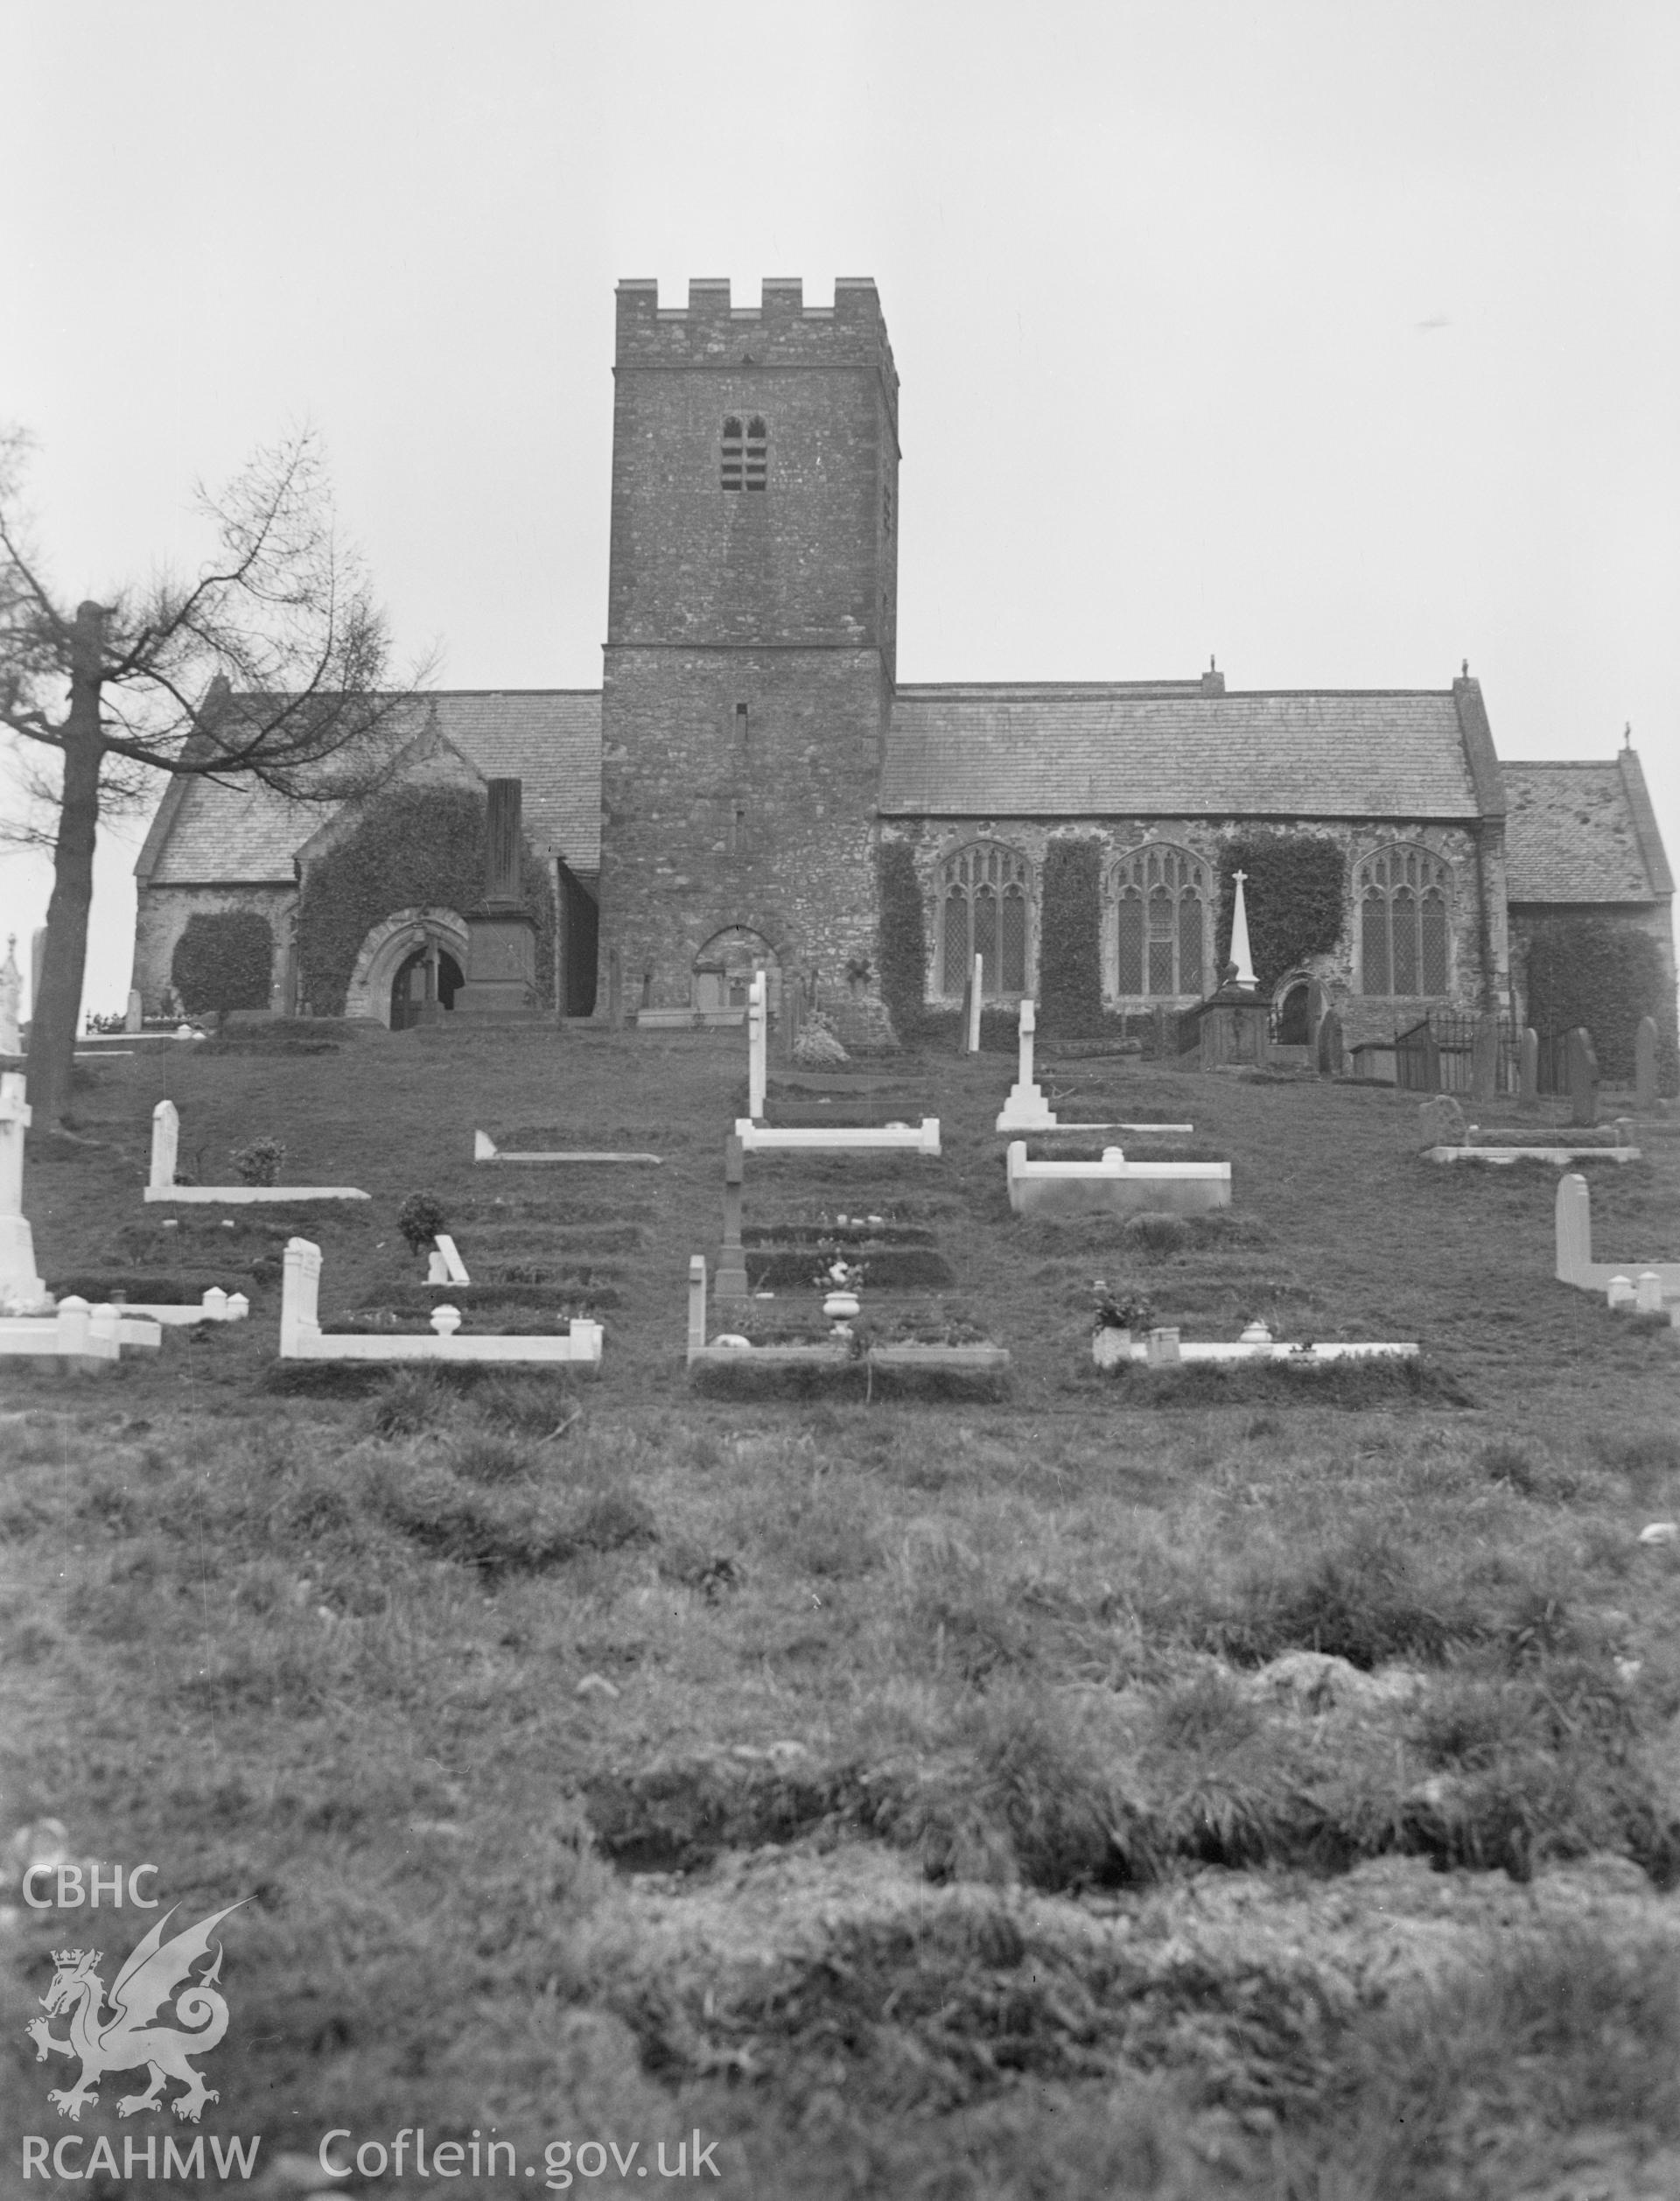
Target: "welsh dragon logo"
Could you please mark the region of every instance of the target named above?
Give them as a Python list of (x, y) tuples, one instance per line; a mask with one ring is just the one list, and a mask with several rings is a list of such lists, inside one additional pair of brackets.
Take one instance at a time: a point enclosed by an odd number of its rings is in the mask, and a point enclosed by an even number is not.
[[(80, 2058), (81, 2071), (73, 2088), (49, 2090), (48, 2099), (74, 2121), (100, 2098), (92, 2083), (106, 2072), (147, 2067), (148, 2090), (122, 2098), (116, 2106), (121, 2116), (164, 2106), (165, 2081), (175, 2080), (187, 2090), (169, 2103), (176, 2116), (198, 2122), (206, 2102), (220, 2099), (187, 2058), (204, 2055), (219, 2043), (228, 2028), (228, 2006), (215, 1987), (223, 1959), (220, 1944), (209, 1968), (195, 1980), (191, 1968), (209, 1954), (214, 1929), (241, 1904), (235, 1903), (163, 1941), (173, 1909), (155, 1924), (130, 1954), (109, 1989), (110, 2015), (101, 2017), (107, 1994), (96, 1969), (102, 1958), (100, 1950), (53, 1951), (56, 1970), (46, 1995), (39, 1998), (48, 2017), (30, 2022), (26, 2029), (36, 2043), (38, 2063), (52, 2052)], [(67, 2040), (52, 2035), (48, 2021), (61, 2011), (69, 2012)], [(151, 2022), (173, 1997), (174, 2015), (186, 2029)]]

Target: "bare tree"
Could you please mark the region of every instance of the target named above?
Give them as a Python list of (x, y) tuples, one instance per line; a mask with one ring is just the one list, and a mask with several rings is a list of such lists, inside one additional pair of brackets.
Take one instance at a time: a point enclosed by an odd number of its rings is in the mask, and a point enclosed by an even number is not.
[(16, 738), (25, 793), (56, 804), (52, 890), (38, 998), (32, 1003), (27, 1072), (37, 1125), (63, 1127), (81, 997), (96, 835), (102, 814), (136, 806), (160, 774), (258, 782), (290, 797), (340, 801), (367, 788), (382, 761), (378, 729), (407, 704), (413, 687), (384, 688), (388, 637), (355, 554), (338, 541), (320, 447), (306, 430), (256, 457), (220, 497), (198, 489), (197, 503), (214, 529), (220, 551), (191, 583), (163, 574), (107, 603), (83, 599), (72, 613), (46, 582), (18, 503), (24, 437), (0, 438), (0, 727)]

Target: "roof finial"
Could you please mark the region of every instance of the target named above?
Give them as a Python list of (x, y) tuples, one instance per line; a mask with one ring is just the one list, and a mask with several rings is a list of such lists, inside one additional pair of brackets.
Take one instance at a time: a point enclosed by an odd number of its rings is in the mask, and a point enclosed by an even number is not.
[(1461, 662), (1461, 677), (1468, 678), (1468, 665), (1467, 655)]
[(1210, 652), (1209, 667), (1209, 671), (1216, 669), (1216, 657)]
[(1625, 723), (1624, 732), (1624, 748), (1628, 750), (1632, 748), (1631, 728), (1631, 720)]

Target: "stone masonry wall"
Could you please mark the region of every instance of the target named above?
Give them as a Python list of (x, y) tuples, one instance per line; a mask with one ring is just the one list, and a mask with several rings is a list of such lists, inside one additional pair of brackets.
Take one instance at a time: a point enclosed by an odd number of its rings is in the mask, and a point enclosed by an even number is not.
[(879, 658), (872, 649), (848, 651), (614, 651), (609, 654), (604, 717), (612, 734), (604, 752), (603, 936), (620, 946), (627, 999), (636, 1002), (647, 974), (652, 1006), (688, 1004), (694, 955), (718, 931), (740, 924), (763, 934), (785, 965), (794, 961), (838, 983), (850, 959), (873, 957), (875, 914), (871, 827), (883, 706)]
[[(930, 946), (928, 999), (945, 1005), (956, 998), (938, 992), (936, 873), (944, 859), (971, 840), (993, 839), (1026, 855), (1033, 867), (1033, 895), (1028, 919), (1028, 986), (1035, 995), (1040, 990), (1037, 897), (1047, 843), (1056, 833), (1089, 834), (1103, 849), (1102, 958), (1104, 999), (1116, 1008), (1144, 1006), (1136, 997), (1120, 998), (1116, 990), (1115, 917), (1106, 875), (1112, 862), (1149, 840), (1184, 847), (1217, 869), (1222, 843), (1236, 836), (1263, 832), (1276, 821), (1245, 819), (1128, 819), (1113, 817), (1093, 819), (889, 820), (882, 831), (909, 840), (915, 849)], [(1420, 844), (1453, 866), (1448, 919), (1450, 1006), (1472, 1013), (1480, 1005), (1480, 919), (1473, 833), (1461, 827), (1397, 824), (1386, 819), (1336, 824), (1291, 824), (1283, 831), (1331, 838), (1342, 849), (1350, 898), (1354, 867), (1362, 859), (1396, 841)], [(1350, 905), (1341, 939), (1333, 952), (1309, 959), (1302, 969), (1321, 980), (1341, 1016), (1348, 1043), (1386, 1037), (1418, 1021), (1438, 998), (1364, 997), (1357, 990), (1354, 922)], [(1502, 946), (1505, 930), (1503, 907), (1492, 914), (1496, 954)], [(1503, 894), (1503, 869), (1489, 865), (1489, 896)]]
[(135, 955), (131, 985), (141, 992), (144, 1014), (160, 1015), (164, 992), (172, 987), (172, 965), (176, 943), (192, 914), (250, 909), (270, 921), (275, 942), (270, 1006), (281, 1012), (290, 1006), (285, 996), (297, 909), (297, 888), (279, 883), (228, 887), (161, 887), (141, 888), (137, 900)]

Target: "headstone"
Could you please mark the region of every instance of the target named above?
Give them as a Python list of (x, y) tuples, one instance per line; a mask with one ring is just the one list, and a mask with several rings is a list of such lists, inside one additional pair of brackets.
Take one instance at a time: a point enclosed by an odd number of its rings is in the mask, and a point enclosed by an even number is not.
[(745, 1298), (748, 1293), (742, 1242), (742, 1216), (744, 1174), (744, 1144), (739, 1136), (732, 1133), (725, 1139), (724, 1218), (723, 1241), (715, 1277), (715, 1289), (718, 1298)]
[(1421, 1104), (1418, 1112), (1423, 1145), (1425, 1149), (1438, 1146), (1461, 1146), (1466, 1143), (1466, 1125), (1463, 1110), (1456, 1099), (1448, 1095), (1438, 1095)]
[(1594, 1125), (1598, 1118), (1598, 1067), (1587, 1028), (1577, 1026), (1569, 1032), (1566, 1042), (1567, 1084), (1571, 1104), (1571, 1124), (1578, 1126)]
[(9, 939), (7, 961), (0, 969), (0, 1056), (18, 1056), (22, 1053), (20, 1031), (22, 978), (15, 957), (15, 935)]
[(24, 1138), (32, 1114), (25, 1101), (25, 1079), (20, 1072), (0, 1074), (0, 1313), (24, 1314), (51, 1313), (53, 1303), (37, 1271), (31, 1227), (21, 1209)]
[(766, 1110), (767, 983), (765, 972), (755, 971), (750, 985), (747, 1013), (749, 1048), (749, 1094), (748, 1114), (753, 1122), (762, 1122)]
[(962, 997), (957, 1047), (958, 1055), (966, 1055), (973, 1051), (970, 1041), (970, 1032), (975, 983), (973, 973), (971, 970), (965, 978)]
[(1497, 1013), (1489, 1011), (1478, 1015), (1474, 1036), (1472, 1066), (1472, 1097), (1478, 1105), (1490, 1104), (1496, 1097), (1498, 1085), (1500, 1021)]
[(1234, 968), (1233, 984), (1246, 991), (1253, 991), (1256, 982), (1252, 959), (1244, 890), (1246, 873), (1239, 868), (1234, 874), (1235, 894), (1229, 959)]
[(1342, 1024), (1338, 1012), (1329, 1008), (1320, 1020), (1317, 1028), (1317, 1067), (1320, 1074), (1334, 1077), (1342, 1076), (1345, 1069), (1345, 1055)]
[(142, 1033), (144, 1022), (144, 1010), (142, 995), (137, 989), (130, 989), (128, 997), (124, 1022), (124, 1031), (130, 1034)]
[(1147, 1363), (1152, 1367), (1179, 1364), (1181, 1361), (1180, 1330), (1177, 1326), (1151, 1328), (1147, 1335), (1146, 1345)]
[(1023, 999), (1019, 1009), (1018, 1079), (995, 1123), (998, 1132), (1054, 1128), (1057, 1119), (1034, 1080), (1034, 1038), (1036, 1025), (1036, 1004), (1030, 999)]
[(1539, 1044), (1537, 1034), (1532, 1027), (1523, 1029), (1519, 1048), (1519, 1098), (1526, 1105), (1536, 1103), (1538, 1098)]
[(1556, 1257), (1555, 1273), (1559, 1282), (1580, 1285), (1589, 1282), (1592, 1265), (1592, 1234), (1589, 1190), (1584, 1177), (1575, 1172), (1560, 1177), (1555, 1203)]
[(1657, 1076), (1656, 1069), (1657, 1033), (1655, 1019), (1648, 1013), (1642, 1018), (1636, 1030), (1634, 1050), (1635, 1075), (1635, 1106), (1642, 1114), (1654, 1111), (1657, 1097)]
[(695, 1254), (690, 1257), (689, 1296), (688, 1348), (690, 1352), (704, 1349), (706, 1343), (707, 1310), (706, 1304), (707, 1286), (706, 1266), (704, 1255)]
[(623, 1030), (624, 1021), (622, 954), (620, 949), (615, 944), (609, 948), (607, 955), (607, 1006), (609, 1028), (615, 1032)]
[(977, 1055), (981, 1046), (981, 1020), (984, 985), (984, 964), (982, 956), (976, 952), (973, 961), (972, 979), (969, 998), (968, 1053)]
[(154, 1109), (149, 1187), (155, 1190), (163, 1190), (173, 1186), (176, 1181), (179, 1130), (178, 1112), (173, 1102), (164, 1098)]
[(1657, 1272), (1648, 1270), (1640, 1273), (1635, 1280), (1635, 1312), (1661, 1314), (1662, 1307), (1662, 1279)]
[(489, 906), (519, 908), (522, 902), (520, 852), (521, 844), (522, 782), (517, 778), (494, 778), (487, 782), (486, 846), (485, 902)]

